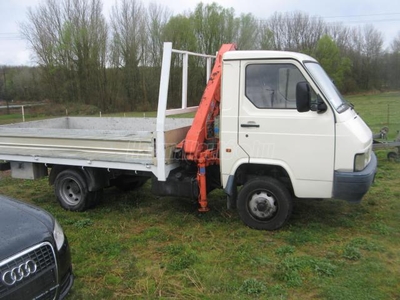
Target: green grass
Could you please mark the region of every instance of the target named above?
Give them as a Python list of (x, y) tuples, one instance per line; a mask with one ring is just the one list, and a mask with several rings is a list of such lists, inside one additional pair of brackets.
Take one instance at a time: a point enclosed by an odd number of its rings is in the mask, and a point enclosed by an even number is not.
[[(8, 173), (0, 173), (0, 192), (35, 204), (51, 212), (59, 221), (69, 239), (76, 278), (75, 283), (68, 299), (283, 299), (400, 299), (400, 188), (399, 184), (400, 164), (386, 160), (386, 151), (378, 151), (379, 169), (374, 185), (360, 204), (349, 204), (343, 201), (296, 200), (292, 217), (287, 226), (276, 232), (257, 231), (247, 228), (240, 220), (235, 210), (227, 210), (224, 196), (221, 191), (215, 191), (210, 196), (211, 212), (200, 216), (191, 202), (180, 198), (159, 198), (151, 194), (149, 183), (136, 192), (123, 193), (114, 188), (105, 190), (104, 199), (96, 208), (82, 213), (64, 211), (56, 202), (53, 190), (44, 179), (35, 181), (12, 179)], [(377, 101), (399, 101), (390, 94), (352, 97), (352, 101), (367, 123), (379, 126), (379, 122), (370, 110), (376, 110)]]

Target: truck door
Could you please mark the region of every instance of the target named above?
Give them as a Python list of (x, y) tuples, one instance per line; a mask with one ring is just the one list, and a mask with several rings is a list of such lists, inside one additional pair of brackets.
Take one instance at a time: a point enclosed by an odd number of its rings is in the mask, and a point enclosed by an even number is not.
[(332, 196), (332, 187), (334, 171), (335, 147), (334, 114), (329, 105), (327, 111), (320, 113), (313, 111), (299, 113), (296, 108), (295, 96), (297, 83), (301, 81), (308, 81), (313, 91), (312, 101), (319, 97), (317, 88), (300, 63), (291, 59), (287, 60), (261, 61), (241, 61), (241, 86), (238, 125), (238, 144), (249, 155), (249, 163), (264, 165), (278, 165), (286, 170), (291, 179), (294, 190), (297, 197), (308, 197), (323, 198)]

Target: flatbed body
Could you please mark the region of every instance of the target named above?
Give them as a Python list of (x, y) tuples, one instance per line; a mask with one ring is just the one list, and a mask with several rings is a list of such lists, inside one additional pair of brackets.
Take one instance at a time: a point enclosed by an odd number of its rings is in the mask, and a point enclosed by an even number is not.
[[(128, 118), (122, 117), (118, 118), (92, 117), (63, 117), (58, 118), (5, 125), (0, 126), (0, 159), (10, 161), (43, 163), (47, 164), (60, 163), (65, 165), (86, 166), (101, 168), (106, 168), (143, 171), (150, 171), (157, 175), (156, 138), (156, 118)], [(182, 140), (189, 129), (192, 120), (187, 118), (166, 118), (164, 135), (165, 141), (165, 165), (171, 164), (172, 154), (176, 144)]]

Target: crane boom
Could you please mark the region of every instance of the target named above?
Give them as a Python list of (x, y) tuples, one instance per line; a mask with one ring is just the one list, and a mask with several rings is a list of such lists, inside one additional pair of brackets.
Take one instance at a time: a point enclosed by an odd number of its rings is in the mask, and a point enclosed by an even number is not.
[[(182, 149), (186, 161), (192, 161), (197, 164), (198, 171), (197, 176), (197, 180), (199, 188), (199, 197), (198, 201), (200, 205), (199, 210), (203, 212), (208, 211), (207, 190), (206, 171), (206, 167), (215, 164), (219, 164), (219, 141), (214, 135), (214, 127), (215, 117), (219, 115), (220, 98), (222, 67), (222, 58), (224, 53), (228, 51), (236, 50), (235, 44), (223, 44), (218, 52), (212, 71), (191, 127), (188, 132), (185, 139), (176, 147)], [(211, 148), (209, 141), (211, 138), (213, 142)]]
[(219, 113), (220, 90), (222, 67), (222, 57), (225, 52), (237, 49), (234, 44), (223, 44), (218, 52), (215, 63), (213, 67), (212, 72), (204, 92), (196, 114), (191, 127), (187, 134), (183, 144), (183, 149), (186, 159), (197, 162), (200, 157), (202, 152), (206, 150), (206, 145), (205, 141), (210, 137), (208, 133), (209, 128), (213, 123), (215, 118)]

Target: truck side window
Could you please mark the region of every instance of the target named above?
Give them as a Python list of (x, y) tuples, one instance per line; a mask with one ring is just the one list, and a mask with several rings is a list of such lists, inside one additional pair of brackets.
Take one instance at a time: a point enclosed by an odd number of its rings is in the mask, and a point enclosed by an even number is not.
[(307, 81), (295, 65), (288, 64), (251, 64), (246, 67), (245, 76), (245, 96), (258, 108), (296, 109), (296, 86), (299, 81)]

